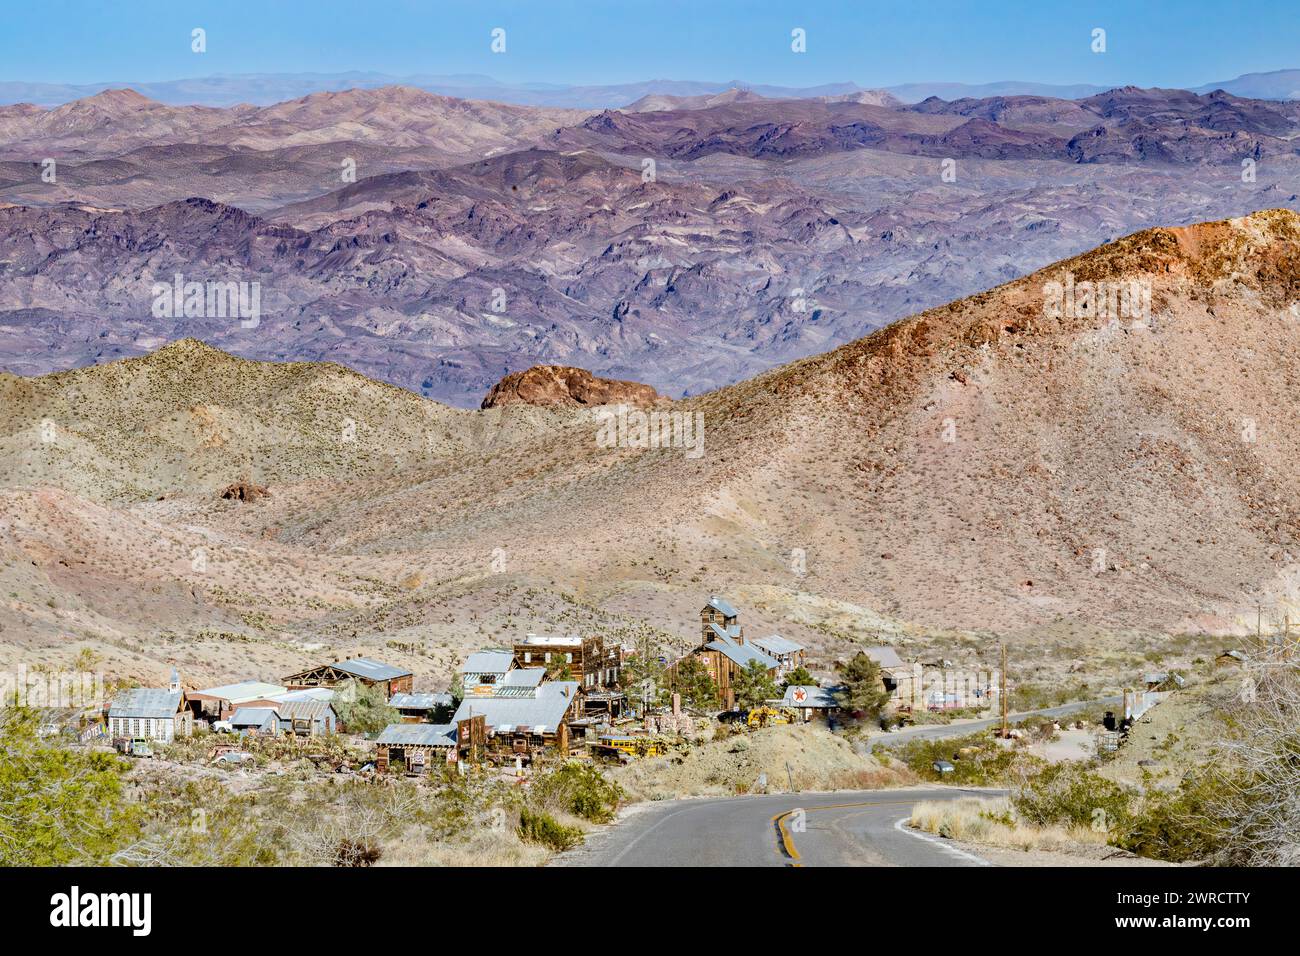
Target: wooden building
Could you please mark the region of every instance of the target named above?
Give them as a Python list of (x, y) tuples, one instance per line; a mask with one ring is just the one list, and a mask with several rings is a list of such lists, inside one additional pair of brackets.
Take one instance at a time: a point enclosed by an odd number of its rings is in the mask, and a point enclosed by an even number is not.
[(717, 688), (722, 706), (727, 710), (735, 709), (736, 704), (734, 685), (738, 674), (753, 661), (758, 662), (771, 677), (776, 678), (780, 664), (753, 644), (746, 644), (736, 610), (724, 599), (714, 595), (701, 611), (701, 643), (669, 667), (669, 680), (675, 682), (677, 669), (683, 661), (692, 658), (699, 660)]
[(318, 687), (335, 687), (352, 679), (366, 685), (381, 687), (387, 700), (397, 693), (410, 693), (413, 688), (413, 673), (369, 658), (355, 658), (312, 667), (283, 679), (287, 689), (294, 690)]
[(624, 663), (624, 653), (621, 645), (606, 645), (602, 637), (548, 636), (529, 634), (524, 640), (516, 643), (513, 650), (516, 665), (521, 668), (544, 668), (549, 677), (579, 681), (583, 698), (581, 714), (605, 714), (616, 717), (626, 709), (626, 696), (620, 688), (621, 671)]
[(570, 742), (569, 721), (579, 716), (580, 686), (579, 681), (546, 681), (544, 669), (536, 668), (520, 668), (509, 671), (500, 684), (473, 692), (467, 691), (453, 719), (455, 725), (481, 716), (486, 730), (485, 754), (491, 761), (502, 762), (518, 759), (529, 764), (543, 751), (567, 754)]
[(453, 725), (401, 723), (389, 725), (376, 739), (376, 767), (381, 773), (402, 768), (404, 772), (412, 774), (426, 774), (436, 766), (455, 762), (457, 758), (457, 728)]
[(109, 704), (107, 719), (109, 737), (115, 739), (145, 739), (168, 744), (177, 737), (188, 737), (192, 732), (193, 718), (188, 708), (185, 694), (176, 680), (171, 688), (132, 688), (118, 693)]
[(717, 595), (711, 595), (709, 601), (700, 612), (701, 621), (702, 639), (706, 641), (710, 639), (712, 635), (711, 626), (722, 629), (726, 634), (734, 632), (737, 637), (743, 636), (743, 631), (739, 626), (737, 610), (725, 599)]

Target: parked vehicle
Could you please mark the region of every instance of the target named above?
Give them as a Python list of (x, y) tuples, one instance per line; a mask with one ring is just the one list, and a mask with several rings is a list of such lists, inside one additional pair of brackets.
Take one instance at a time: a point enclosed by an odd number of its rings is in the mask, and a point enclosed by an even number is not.
[(225, 733), (229, 734), (234, 733), (233, 727), (229, 721), (223, 720), (218, 720), (212, 723), (212, 732), (219, 733)]
[(238, 766), (253, 762), (255, 758), (253, 754), (247, 752), (230, 750), (220, 754), (215, 757), (212, 762), (217, 765)]

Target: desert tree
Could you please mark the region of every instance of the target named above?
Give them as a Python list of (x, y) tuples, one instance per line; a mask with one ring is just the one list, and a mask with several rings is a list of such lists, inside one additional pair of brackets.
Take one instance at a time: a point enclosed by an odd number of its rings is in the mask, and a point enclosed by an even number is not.
[(1290, 660), (1274, 659), (1254, 663), (1242, 673), (1236, 701), (1226, 715), (1220, 748), (1226, 760), (1219, 762), (1224, 783), (1215, 809), (1220, 817), (1229, 821), (1223, 852), (1224, 861), (1275, 866), (1300, 865), (1300, 669)]
[(839, 666), (841, 685), (834, 694), (837, 706), (870, 719), (878, 718), (888, 703), (890, 695), (883, 681), (879, 664), (864, 652), (860, 651), (846, 663)]
[(747, 710), (760, 706), (765, 702), (780, 696), (776, 683), (768, 670), (758, 660), (751, 660), (733, 678), (733, 690), (738, 708)]

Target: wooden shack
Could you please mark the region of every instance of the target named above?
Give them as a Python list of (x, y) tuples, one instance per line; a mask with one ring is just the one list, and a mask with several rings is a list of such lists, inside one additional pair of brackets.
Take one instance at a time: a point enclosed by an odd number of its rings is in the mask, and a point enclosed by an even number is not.
[(489, 690), (468, 694), (461, 703), (453, 719), (457, 725), (481, 717), (486, 731), (485, 753), (488, 759), (499, 764), (517, 759), (524, 763), (531, 763), (544, 752), (567, 754), (570, 742), (568, 722), (575, 717), (580, 698), (578, 681), (544, 681), (544, 672), (538, 669), (520, 669), (509, 672), (505, 681)]
[(381, 687), (387, 700), (397, 693), (410, 693), (413, 688), (413, 677), (412, 672), (368, 658), (354, 658), (348, 660), (319, 665), (284, 678), (284, 684), (290, 691), (319, 687), (335, 687), (352, 679), (366, 685)]
[(626, 709), (626, 697), (619, 684), (624, 660), (624, 650), (619, 644), (606, 645), (601, 636), (547, 636), (528, 634), (524, 640), (515, 643), (513, 650), (516, 665), (521, 668), (544, 668), (549, 678), (579, 681), (583, 701), (579, 708), (580, 714), (602, 714), (617, 717)]
[(455, 762), (457, 751), (457, 728), (448, 724), (441, 725), (400, 723), (390, 725), (376, 738), (376, 767), (379, 772), (400, 771), (410, 774), (426, 774), (436, 766)]

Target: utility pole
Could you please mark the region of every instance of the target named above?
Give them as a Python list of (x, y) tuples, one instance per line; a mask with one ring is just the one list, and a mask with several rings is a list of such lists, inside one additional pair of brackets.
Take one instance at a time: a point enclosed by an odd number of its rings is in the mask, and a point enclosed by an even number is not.
[(1008, 721), (1007, 669), (1007, 649), (1004, 641), (1001, 646), (1000, 693), (1000, 698), (1002, 715), (1001, 736), (1005, 740), (1009, 735)]

